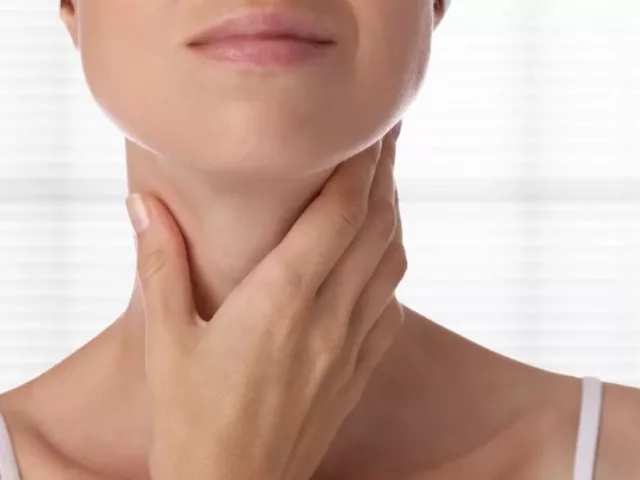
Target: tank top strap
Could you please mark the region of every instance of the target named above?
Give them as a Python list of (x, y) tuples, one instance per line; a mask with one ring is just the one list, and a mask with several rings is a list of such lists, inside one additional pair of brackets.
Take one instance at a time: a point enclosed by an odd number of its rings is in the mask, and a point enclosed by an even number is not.
[(19, 472), (12, 444), (7, 425), (0, 411), (0, 478), (3, 480), (20, 480)]
[(577, 437), (576, 452), (574, 467), (574, 480), (594, 480), (594, 475), (600, 426), (603, 391), (603, 385), (600, 379), (593, 377), (584, 377), (582, 380), (582, 395), (579, 428)]

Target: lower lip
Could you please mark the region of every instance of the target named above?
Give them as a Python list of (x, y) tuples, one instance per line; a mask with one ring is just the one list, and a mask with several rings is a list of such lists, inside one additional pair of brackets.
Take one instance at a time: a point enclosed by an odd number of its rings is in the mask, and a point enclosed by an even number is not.
[(327, 53), (335, 45), (331, 43), (321, 43), (289, 38), (262, 38), (238, 37), (218, 41), (214, 43), (195, 45), (191, 45), (192, 49), (206, 58), (216, 61), (232, 63), (238, 66), (255, 67), (285, 67), (303, 63), (320, 57)]

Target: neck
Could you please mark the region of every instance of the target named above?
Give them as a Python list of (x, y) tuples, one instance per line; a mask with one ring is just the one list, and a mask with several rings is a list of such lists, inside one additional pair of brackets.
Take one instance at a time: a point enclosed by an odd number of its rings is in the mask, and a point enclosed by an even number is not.
[[(242, 175), (239, 167), (234, 175), (224, 171), (205, 171), (183, 163), (162, 161), (154, 154), (127, 140), (127, 158), (129, 190), (133, 192), (148, 192), (157, 196), (166, 204), (182, 231), (187, 247), (197, 311), (205, 319), (209, 319), (228, 295), (257, 264), (276, 247), (332, 173), (333, 168), (300, 175), (289, 171)], [(139, 301), (136, 291), (132, 300)]]
[[(317, 474), (322, 478), (399, 478), (398, 473), (436, 465), (472, 449), (504, 429), (530, 407), (548, 376), (479, 347), (406, 308), (406, 321), (396, 340), (374, 372), (363, 398), (341, 427)], [(130, 191), (146, 191), (157, 195), (170, 209), (186, 239), (199, 314), (208, 319), (230, 292), (255, 265), (276, 246), (332, 172), (316, 172), (305, 177), (281, 176), (271, 183), (262, 178), (231, 178), (172, 164), (164, 164), (148, 152), (130, 143), (126, 144)], [(135, 286), (129, 305), (120, 318), (87, 345), (35, 382), (29, 395), (28, 415), (52, 445), (89, 469), (122, 478), (146, 478), (148, 442), (147, 394), (144, 369), (144, 313)], [(68, 425), (83, 425), (80, 432), (69, 431)]]

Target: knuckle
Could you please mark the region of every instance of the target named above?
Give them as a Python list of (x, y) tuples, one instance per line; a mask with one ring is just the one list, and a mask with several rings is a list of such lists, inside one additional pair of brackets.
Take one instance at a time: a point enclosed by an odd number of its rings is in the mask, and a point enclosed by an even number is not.
[(361, 228), (364, 223), (367, 216), (367, 208), (361, 204), (361, 202), (350, 199), (350, 201), (338, 206), (338, 218), (342, 226), (355, 233)]
[(389, 266), (395, 279), (397, 279), (398, 283), (404, 278), (408, 268), (408, 261), (405, 248), (404, 248), (403, 244), (396, 242), (392, 242), (388, 248), (389, 250)]
[(282, 260), (272, 262), (270, 269), (270, 277), (271, 281), (275, 282), (276, 291), (279, 291), (287, 296), (295, 295), (301, 292), (304, 281), (304, 274), (298, 269), (290, 265), (290, 263)]
[(168, 254), (160, 248), (154, 248), (145, 255), (141, 260), (138, 269), (138, 273), (142, 281), (155, 277), (167, 268), (169, 261)]
[(377, 202), (371, 216), (371, 228), (380, 239), (385, 242), (389, 242), (394, 235), (397, 227), (397, 213), (394, 205), (386, 199)]
[(343, 329), (337, 325), (332, 328), (320, 328), (315, 330), (312, 334), (311, 338), (312, 344), (312, 348), (318, 357), (331, 360), (332, 362), (338, 359), (344, 344), (345, 335)]

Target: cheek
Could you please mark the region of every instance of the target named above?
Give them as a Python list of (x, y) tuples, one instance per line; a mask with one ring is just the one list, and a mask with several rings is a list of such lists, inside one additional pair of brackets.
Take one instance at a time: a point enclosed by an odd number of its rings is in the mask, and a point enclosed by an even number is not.
[(86, 81), (90, 90), (96, 101), (111, 120), (120, 126), (128, 121), (126, 117), (136, 117), (136, 112), (149, 111), (149, 100), (162, 83), (154, 80), (160, 73), (157, 55), (162, 50), (156, 43), (163, 40), (158, 31), (163, 25), (146, 6), (150, 0), (136, 0), (136, 6), (132, 7), (124, 0), (86, 0), (80, 15), (81, 41), (81, 57)]
[[(371, 88), (375, 88), (380, 96), (390, 96), (389, 101), (401, 105), (406, 104), (415, 94), (422, 82), (429, 58), (432, 29), (432, 10), (429, 0), (352, 0), (360, 28), (357, 63), (361, 66), (359, 75), (368, 77), (371, 84)], [(366, 80), (362, 78), (361, 83), (366, 86)]]

